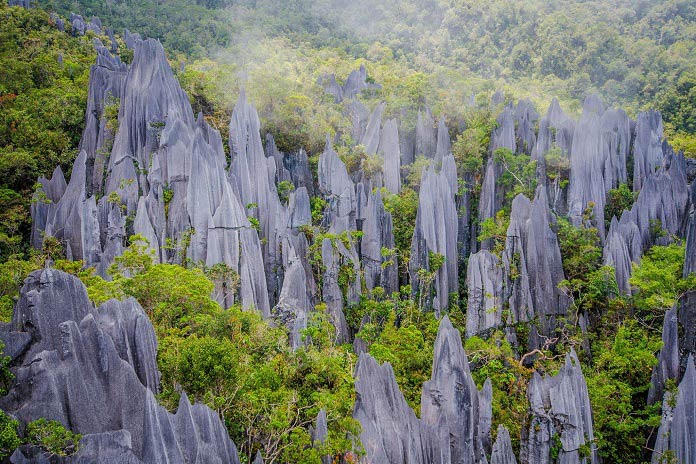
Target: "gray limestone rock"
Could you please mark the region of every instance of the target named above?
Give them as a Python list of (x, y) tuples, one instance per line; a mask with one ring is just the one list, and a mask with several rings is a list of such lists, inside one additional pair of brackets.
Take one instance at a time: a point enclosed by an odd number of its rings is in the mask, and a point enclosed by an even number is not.
[(440, 119), (438, 124), (437, 135), (436, 149), (435, 154), (435, 160), (440, 163), (446, 157), (452, 153), (451, 142), (448, 129), (443, 115)]
[(688, 463), (695, 462), (696, 458), (696, 371), (693, 356), (688, 357), (686, 370), (675, 399), (668, 391), (663, 401), (663, 413), (652, 457), (652, 464), (657, 464), (664, 462), (665, 454), (669, 451), (677, 463)]
[(437, 143), (437, 138), (434, 120), (430, 110), (427, 106), (423, 112), (419, 111), (418, 114), (416, 126), (415, 143), (415, 156), (416, 158), (420, 156), (433, 159), (436, 155)]
[(383, 172), (384, 170), (384, 182), (385, 186), (391, 193), (398, 194), (401, 188), (401, 155), (399, 141), (399, 135), (397, 123), (395, 119), (390, 119), (384, 125), (382, 129), (380, 144), (380, 151), (384, 159)]
[[(561, 448), (558, 452), (558, 463), (580, 464), (599, 463), (594, 439), (591, 410), (586, 383), (576, 353), (572, 350), (566, 357), (565, 364), (555, 377), (542, 376), (535, 372), (528, 387), (528, 398), (530, 402), (531, 420), (527, 429), (523, 431), (521, 457), (521, 462), (538, 463), (551, 463), (551, 449), (555, 440), (560, 440)], [(579, 450), (581, 446), (590, 446), (589, 456), (582, 456)]]
[(419, 197), (419, 205), (411, 248), (411, 259), (409, 263), (409, 272), (411, 276), (414, 294), (420, 291), (422, 295), (430, 294), (430, 288), (422, 288), (423, 284), (418, 276), (418, 269), (430, 269), (430, 260), (432, 256), (439, 255), (443, 257), (444, 261), (436, 273), (434, 284), (435, 296), (432, 306), (435, 311), (447, 309), (450, 295), (458, 290), (458, 254), (457, 250), (458, 222), (455, 198), (455, 193), (451, 189), (452, 173), (445, 169), (446, 165), (443, 161), (443, 168), (438, 174), (432, 166), (423, 172)]
[(424, 383), (421, 404), (421, 419), (417, 418), (406, 402), (396, 383), (391, 366), (387, 363), (380, 366), (369, 354), (361, 353), (355, 373), (356, 401), (353, 416), (362, 424), (361, 441), (366, 451), (365, 462), (433, 464), (466, 463), (486, 463), (485, 439), (490, 443), (490, 399), (492, 394), (489, 381), (479, 393), (472, 378), (459, 333), (445, 316), (441, 321), (435, 346), (432, 379)]
[(324, 151), (319, 159), (318, 174), (320, 191), (328, 203), (324, 219), (332, 233), (340, 233), (347, 230), (356, 230), (356, 218), (357, 206), (355, 188), (344, 163), (340, 159), (332, 147), (331, 141), (327, 137), (327, 143)]
[(603, 242), (605, 237), (604, 214), (604, 209), (606, 201), (605, 190), (604, 168), (607, 155), (606, 147), (602, 134), (601, 119), (605, 109), (597, 96), (590, 96), (585, 100), (582, 116), (575, 130), (572, 145), (570, 160), (570, 181), (568, 195), (568, 213), (575, 226), (580, 225), (585, 210), (592, 201), (593, 205), (594, 219), (593, 223), (596, 227)]
[(376, 154), (379, 147), (381, 131), (381, 125), (382, 117), (386, 104), (385, 102), (380, 102), (374, 109), (370, 116), (363, 136), (359, 143), (365, 147), (365, 152), (370, 155)]
[(663, 344), (658, 359), (658, 363), (653, 369), (650, 388), (648, 394), (648, 403), (651, 404), (660, 401), (663, 395), (667, 380), (678, 380), (680, 373), (679, 340), (677, 311), (675, 307), (665, 313), (664, 321), (662, 331), (662, 340)]
[[(478, 391), (471, 375), (459, 332), (452, 325), (447, 315), (441, 320), (434, 349), (434, 356), (431, 380), (424, 382), (421, 403), (421, 421), (429, 427), (438, 431), (434, 434), (439, 438), (445, 437), (445, 441), (439, 441), (438, 447), (449, 447), (449, 462), (464, 463), (481, 462), (481, 457), (485, 455), (480, 435), (487, 435), (490, 442), (490, 398), (492, 394), (490, 383), (484, 389), (483, 397), (488, 410), (483, 415), (484, 426), (480, 423), (481, 415), (481, 408)], [(447, 455), (447, 451), (440, 449), (440, 454)]]
[[(25, 424), (40, 417), (59, 421), (75, 432), (87, 435), (84, 449), (68, 462), (94, 462), (91, 457), (98, 456), (99, 462), (148, 463), (179, 463), (190, 462), (239, 463), (237, 452), (218, 416), (207, 407), (199, 404), (191, 406), (184, 393), (176, 414), (172, 415), (156, 403), (154, 394), (158, 389), (159, 374), (156, 368), (156, 342), (153, 328), (145, 313), (135, 300), (109, 301), (96, 310), (87, 297), (85, 286), (76, 278), (57, 270), (45, 269), (31, 274), (24, 285), (11, 325), (0, 329), (5, 340), (9, 332), (26, 333), (31, 339), (22, 352), (17, 354), (13, 361), (15, 378), (8, 395), (0, 399), (0, 406)], [(16, 462), (26, 458), (20, 450)], [(113, 461), (106, 460), (108, 456), (119, 457)]]
[(58, 165), (54, 171), (50, 180), (42, 176), (37, 180), (40, 185), (40, 189), (35, 192), (32, 199), (31, 210), (32, 221), (31, 244), (34, 248), (40, 249), (42, 247), (46, 225), (51, 221), (57, 204), (62, 197), (67, 187), (62, 169)]
[(283, 230), (283, 223), (277, 220), (285, 213), (278, 197), (275, 181), (275, 162), (273, 158), (266, 158), (261, 141), (260, 132), (260, 122), (256, 110), (246, 99), (245, 93), (242, 91), (233, 111), (230, 126), (230, 150), (232, 158), (230, 166), (230, 178), (237, 186), (243, 205), (256, 205), (248, 211), (259, 220), (263, 254), (269, 298), (271, 302), (277, 301), (281, 288), (281, 277), (277, 274), (281, 261), (280, 251), (281, 241), (280, 234)]
[(311, 299), (307, 292), (308, 288), (305, 271), (300, 258), (291, 249), (291, 256), (289, 259), (289, 264), (286, 268), (284, 280), (282, 289), (278, 303), (272, 310), (273, 316), (283, 324), (287, 326), (290, 332), (290, 345), (295, 350), (303, 344), (302, 335), (302, 331), (306, 328), (309, 315), (313, 308)]
[(352, 416), (361, 423), (360, 439), (365, 451), (365, 462), (391, 464), (444, 464), (450, 462), (449, 448), (439, 448), (440, 440), (445, 436), (435, 437), (436, 431), (421, 422), (406, 402), (396, 383), (393, 371), (389, 363), (380, 365), (368, 353), (361, 353), (355, 371), (356, 400)]
[(370, 291), (376, 287), (382, 287), (388, 295), (398, 290), (398, 262), (396, 256), (382, 256), (382, 249), (394, 249), (395, 245), (393, 234), (392, 216), (385, 209), (381, 198), (381, 194), (378, 190), (369, 194), (366, 218), (363, 222), (362, 229), (363, 234), (360, 249), (366, 288)]
[(349, 341), (349, 334), (348, 325), (343, 312), (344, 304), (344, 295), (338, 283), (340, 252), (336, 249), (339, 245), (333, 243), (330, 238), (325, 238), (322, 242), (322, 262), (325, 269), (322, 292), (323, 298), (327, 306), (328, 313), (336, 330), (338, 343), (344, 343)]
[(496, 442), (493, 446), (490, 460), (490, 464), (517, 464), (517, 461), (513, 452), (510, 435), (507, 429), (502, 425), (498, 426)]
[(662, 149), (663, 129), (662, 118), (659, 111), (651, 110), (651, 111), (639, 113), (636, 120), (635, 133), (635, 138), (633, 148), (633, 159), (634, 163), (633, 174), (633, 187), (634, 191), (638, 191), (642, 189), (646, 179), (658, 169), (663, 164), (663, 153)]
[(503, 277), (499, 259), (487, 250), (482, 250), (474, 254), (470, 255), (467, 270), (467, 284), (468, 294), (466, 328), (467, 337), (471, 337), (490, 328), (499, 326), (506, 322), (502, 320), (503, 314)]
[[(314, 445), (323, 445), (328, 438), (328, 428), (326, 412), (325, 408), (322, 408), (319, 412), (316, 419), (314, 427), (310, 426), (310, 436)], [(332, 456), (325, 455), (321, 457), (321, 464), (332, 464)]]
[(535, 127), (538, 121), (539, 115), (535, 109), (533, 104), (528, 98), (519, 100), (514, 112), (516, 145), (520, 153), (531, 155), (534, 151), (536, 144), (536, 138)]

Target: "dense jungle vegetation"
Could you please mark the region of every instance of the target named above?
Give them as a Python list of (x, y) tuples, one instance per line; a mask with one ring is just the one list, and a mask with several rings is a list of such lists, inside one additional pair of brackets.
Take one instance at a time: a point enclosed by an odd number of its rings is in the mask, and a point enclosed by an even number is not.
[[(258, 315), (235, 307), (225, 311), (211, 298), (212, 282), (223, 269), (154, 263), (140, 237), (131, 237), (128, 251), (111, 267), (109, 282), (65, 257), (61, 244), (47, 241), (42, 251), (29, 249), (31, 196), (38, 176), (48, 176), (58, 164), (69, 177), (83, 128), (89, 69), (95, 58), (91, 33), (78, 38), (57, 30), (47, 12), (94, 14), (119, 35), (124, 27), (161, 40), (190, 102), (226, 137), (231, 110), (242, 86), (258, 109), (264, 132), (272, 133), (281, 150), (305, 149), (315, 164), (327, 136), (350, 126), (341, 106), (324, 93), (319, 78), (333, 72), (339, 81), (363, 63), (371, 79), (383, 87), (360, 96), (367, 106), (386, 100), (388, 114), (415, 125), (415, 111), (428, 103), (435, 114), (446, 114), (459, 174), (471, 176), (477, 189), (487, 157), (508, 155), (487, 153), (497, 111), (486, 106), (494, 90), (503, 89), (507, 100), (530, 97), (542, 114), (555, 95), (567, 109), (577, 112), (583, 95), (597, 91), (608, 104), (624, 107), (632, 115), (647, 107), (661, 110), (671, 143), (696, 158), (696, 4), (689, 0), (545, 1), (401, 0), (240, 1), (228, 0), (40, 0), (31, 11), (0, 4), (0, 314), (8, 321), (23, 278), (49, 260), (84, 280), (96, 305), (112, 297), (135, 296), (153, 321), (159, 341), (158, 363), (163, 376), (160, 400), (171, 409), (176, 407), (181, 386), (193, 399), (207, 403), (224, 418), (231, 436), (249, 463), (258, 449), (273, 462), (318, 462), (321, 454), (337, 455), (351, 447), (349, 433), (357, 434), (360, 426), (352, 419), (354, 354), (351, 346), (334, 344), (332, 327), (320, 304), (305, 334), (311, 342), (294, 352), (288, 347), (286, 329), (269, 325)], [(683, 278), (684, 243), (653, 247), (633, 272), (634, 297), (619, 297), (612, 271), (602, 265), (602, 251), (596, 229), (575, 228), (559, 217), (557, 227), (567, 281), (562, 283), (576, 311), (588, 311), (596, 320), (588, 334), (569, 322), (531, 367), (552, 374), (558, 371), (567, 348), (576, 347), (581, 357), (593, 408), (597, 445), (604, 462), (635, 463), (645, 460), (647, 444), (660, 422), (660, 404), (645, 406), (651, 374), (659, 350), (663, 314), (687, 291), (696, 289), (696, 277)], [(347, 311), (348, 321), (378, 361), (390, 361), (407, 402), (419, 412), (421, 385), (430, 375), (437, 319), (412, 299), (406, 270), (417, 207), (421, 164), (416, 162), (406, 177), (406, 186), (398, 196), (385, 193), (385, 207), (393, 214), (396, 248), (385, 251), (399, 257), (402, 291), (389, 296), (376, 290)], [(478, 387), (489, 377), (494, 386), (493, 428), (505, 424), (517, 448), (527, 411), (526, 386), (534, 370), (523, 364), (500, 330), (464, 341)], [(22, 432), (4, 413), (0, 419), (0, 457), (24, 441), (68, 454), (79, 438), (48, 422)], [(512, 195), (531, 192), (534, 170), (527, 156), (514, 158), (514, 171), (530, 185), (515, 185), (506, 206), (496, 219), (483, 224), (481, 239), (504, 240)], [(327, 409), (330, 436), (323, 449), (312, 448), (307, 428), (322, 407)], [(346, 164), (367, 165), (369, 157), (346, 144), (337, 148)], [(615, 214), (631, 204), (625, 190), (612, 191), (607, 209)], [(462, 332), (465, 325), (465, 288), (449, 316)], [(319, 238), (322, 206), (317, 198), (309, 234)], [(8, 383), (7, 365), (0, 365), (1, 383)], [(366, 313), (373, 322), (359, 327)]]

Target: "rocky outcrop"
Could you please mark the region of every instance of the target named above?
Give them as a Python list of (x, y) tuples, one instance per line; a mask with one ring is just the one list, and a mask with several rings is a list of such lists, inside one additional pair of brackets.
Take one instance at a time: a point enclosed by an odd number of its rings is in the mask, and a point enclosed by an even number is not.
[(434, 350), (433, 366), (431, 379), (423, 384), (421, 403), (421, 421), (432, 429), (438, 440), (437, 447), (442, 455), (450, 457), (444, 462), (471, 463), (486, 461), (482, 439), (483, 434), (490, 444), (490, 411), (491, 405), (488, 395), (492, 393), (489, 384), (483, 396), (485, 401), (479, 402), (479, 393), (469, 370), (469, 365), (463, 349), (459, 332), (452, 325), (446, 315), (440, 323)]
[[(312, 442), (315, 447), (319, 447), (324, 444), (328, 438), (328, 428), (326, 410), (322, 407), (317, 416), (314, 426), (310, 425), (309, 428), (309, 432)], [(321, 464), (332, 464), (333, 461), (331, 456), (326, 455), (321, 457)]]
[[(409, 268), (414, 294), (421, 292), (421, 296), (430, 294), (429, 283), (422, 280), (417, 271), (423, 269), (436, 273), (434, 281), (435, 295), (431, 307), (437, 311), (446, 309), (449, 304), (449, 295), (458, 291), (458, 258), (457, 249), (458, 227), (455, 193), (452, 188), (452, 181), (456, 182), (456, 169), (451, 161), (446, 163), (446, 158), (439, 173), (433, 166), (424, 171), (422, 176), (417, 217), (411, 248), (411, 257)], [(432, 269), (430, 261), (435, 255), (444, 260), (438, 269)]]
[[(682, 353), (696, 355), (696, 292), (689, 292), (680, 299), (678, 317), (683, 329), (683, 335), (680, 341), (680, 349)], [(696, 272), (696, 183), (692, 183), (691, 190), (691, 208), (688, 220), (686, 247), (683, 276), (685, 277), (692, 273)]]
[[(530, 404), (531, 420), (527, 429), (523, 430), (521, 457), (522, 462), (546, 464), (552, 462), (551, 450), (555, 442), (560, 441), (560, 449), (556, 450), (558, 454), (557, 462), (576, 464), (599, 463), (594, 442), (592, 415), (586, 383), (575, 352), (571, 351), (566, 357), (564, 365), (555, 377), (542, 376), (535, 371), (528, 387), (528, 397)], [(589, 447), (589, 455), (580, 452), (580, 447)]]
[(661, 115), (659, 111), (651, 111), (639, 113), (636, 120), (635, 135), (635, 139), (633, 149), (633, 159), (634, 163), (633, 174), (633, 187), (634, 191), (638, 191), (642, 189), (646, 179), (658, 169), (662, 165), (663, 157), (662, 145), (663, 139), (663, 127)]
[(648, 394), (648, 403), (652, 404), (659, 401), (663, 396), (667, 380), (678, 380), (680, 373), (679, 340), (677, 313), (676, 308), (672, 308), (665, 313), (662, 331), (662, 340), (663, 344), (658, 357), (658, 363), (653, 369), (650, 388)]
[[(622, 294), (628, 295), (631, 291), (628, 281), (631, 274), (631, 263), (639, 263), (643, 252), (654, 245), (663, 245), (669, 243), (673, 237), (683, 237), (688, 235), (688, 213), (691, 203), (686, 177), (685, 162), (682, 154), (675, 154), (665, 145), (666, 154), (661, 165), (656, 172), (647, 176), (635, 202), (631, 209), (623, 212), (619, 221), (613, 217), (604, 247), (604, 263), (615, 267), (617, 283)], [(687, 261), (691, 258), (687, 252)]]
[(232, 159), (229, 172), (231, 182), (235, 184), (243, 205), (247, 206), (247, 214), (251, 214), (258, 220), (262, 239), (263, 261), (265, 268), (267, 287), (271, 303), (277, 301), (281, 287), (282, 277), (277, 274), (281, 261), (280, 250), (284, 211), (279, 199), (275, 183), (276, 160), (272, 157), (266, 158), (261, 141), (260, 132), (260, 122), (256, 110), (246, 99), (245, 93), (242, 91), (233, 111), (230, 126), (230, 151)]
[[(266, 316), (270, 315), (269, 293), (263, 265), (279, 254), (270, 252), (280, 247), (276, 241), (267, 242), (263, 252), (270, 257), (264, 261), (260, 239), (247, 218), (240, 195), (263, 197), (255, 190), (241, 188), (227, 180), (225, 156), (220, 135), (206, 123), (203, 117), (194, 118), (188, 98), (175, 78), (158, 41), (150, 40), (142, 41), (137, 35), (126, 33), (126, 42), (135, 49), (133, 63), (127, 68), (97, 41), (97, 65), (92, 69), (85, 129), (81, 143), (81, 151), (73, 167), (70, 181), (65, 189), (43, 183), (47, 198), (53, 203), (32, 208), (36, 219), (32, 234), (34, 246), (39, 247), (42, 235), (51, 235), (63, 242), (69, 258), (80, 259), (104, 276), (114, 257), (123, 251), (127, 236), (136, 233), (146, 238), (157, 262), (179, 262), (187, 258), (209, 267), (222, 263), (239, 275), (241, 284), (238, 290), (227, 287), (224, 282), (218, 283), (216, 293), (219, 302), (227, 307), (238, 298), (245, 308), (256, 308)], [(254, 150), (251, 166), (267, 174), (257, 179), (269, 177), (274, 170), (263, 154)], [(270, 199), (263, 211), (274, 211), (282, 225), (274, 228), (270, 220), (262, 222), (273, 239), (276, 229), (285, 230), (284, 214), (271, 208), (275, 203)], [(109, 105), (118, 106), (118, 119), (107, 121), (104, 108)], [(274, 273), (272, 296), (280, 292), (280, 278)], [(268, 192), (275, 193), (275, 183), (266, 184)], [(261, 141), (248, 150), (257, 149)]]
[(356, 230), (356, 217), (357, 207), (355, 187), (348, 173), (345, 165), (334, 150), (331, 141), (327, 138), (326, 147), (319, 159), (318, 171), (319, 187), (320, 192), (328, 202), (324, 215), (324, 223), (332, 233), (339, 233), (349, 230)]
[(360, 441), (365, 449), (365, 463), (406, 464), (443, 464), (449, 462), (448, 455), (449, 447), (442, 449), (434, 430), (427, 427), (418, 418), (406, 402), (396, 383), (391, 365), (387, 363), (380, 365), (368, 353), (361, 353), (355, 371), (355, 380), (356, 400), (352, 417), (361, 423)]
[(444, 115), (442, 115), (438, 123), (437, 138), (435, 156), (435, 160), (439, 163), (443, 161), (443, 159), (452, 153), (451, 145), (451, 141), (448, 128), (446, 124)]
[(380, 143), (380, 151), (384, 159), (383, 171), (384, 173), (384, 185), (391, 193), (398, 194), (401, 189), (401, 154), (399, 142), (399, 135), (397, 123), (395, 119), (390, 119), (383, 125)]
[[(497, 117), (497, 127), (491, 135), (489, 155), (487, 162), (480, 194), (478, 211), (479, 223), (481, 223), (487, 219), (495, 217), (495, 214), (502, 208), (505, 197), (505, 189), (497, 183), (503, 172), (503, 167), (494, 158), (495, 153), (500, 149), (506, 149), (515, 154), (517, 149), (514, 115), (513, 111), (510, 107), (506, 107)], [(484, 249), (490, 248), (490, 242), (485, 242), (480, 245)]]
[(53, 222), (52, 217), (55, 213), (56, 205), (62, 197), (67, 188), (64, 175), (60, 166), (57, 166), (53, 172), (50, 180), (42, 176), (38, 181), (40, 188), (34, 195), (32, 199), (31, 210), (32, 221), (31, 244), (34, 248), (40, 249), (43, 243), (46, 225)]
[(393, 232), (392, 215), (385, 210), (379, 189), (373, 193), (369, 193), (366, 218), (363, 222), (362, 227), (363, 236), (360, 243), (361, 259), (366, 289), (370, 291), (376, 287), (382, 287), (387, 295), (398, 290), (398, 263), (396, 254), (383, 255), (383, 249), (394, 250), (395, 246)]
[(490, 464), (518, 464), (514, 454), (509, 433), (507, 429), (503, 425), (499, 425), (497, 432), (497, 437), (491, 453)]
[(433, 159), (436, 155), (437, 145), (437, 136), (433, 116), (429, 108), (427, 106), (424, 111), (418, 111), (415, 136), (415, 157), (424, 157)]
[(342, 86), (337, 83), (336, 78), (333, 74), (325, 76), (320, 79), (319, 84), (323, 86), (326, 93), (333, 95), (336, 103), (340, 103), (345, 100), (349, 100), (353, 99), (364, 90), (369, 89), (378, 89), (382, 87), (379, 84), (369, 83), (366, 68), (362, 64), (359, 69), (351, 72), (347, 78), (345, 84)]
[(671, 453), (671, 458), (680, 463), (696, 462), (696, 371), (693, 356), (688, 357), (686, 371), (682, 380), (675, 399), (672, 393), (666, 393), (663, 402), (662, 420), (658, 432), (651, 463), (658, 464), (668, 458), (667, 453)]
[(607, 154), (602, 136), (601, 119), (604, 113), (604, 107), (600, 99), (596, 96), (590, 96), (584, 101), (582, 117), (575, 128), (570, 159), (570, 179), (568, 197), (568, 213), (575, 226), (579, 226), (582, 221), (584, 211), (589, 205), (593, 205), (594, 220), (593, 224), (597, 229), (602, 240), (605, 236), (604, 222), (605, 190), (604, 166), (607, 158)]
[(503, 279), (502, 268), (498, 257), (487, 250), (482, 250), (470, 256), (467, 268), (467, 284), (468, 294), (466, 328), (467, 337), (471, 337), (493, 327), (497, 327), (513, 321), (503, 320), (504, 299), (503, 294)]
[[(84, 434), (83, 445), (70, 462), (94, 462), (169, 463), (200, 462), (239, 463), (237, 451), (219, 417), (207, 407), (199, 404), (191, 405), (184, 392), (176, 414), (169, 413), (154, 399), (159, 387), (159, 373), (156, 366), (157, 345), (153, 328), (143, 309), (132, 299), (121, 301), (112, 300), (95, 309), (89, 300), (84, 286), (77, 278), (56, 270), (45, 269), (31, 274), (25, 283), (11, 323), (0, 328), (0, 335), (7, 345), (16, 378), (7, 396), (0, 399), (2, 409), (18, 418), (24, 424), (39, 418), (59, 421), (74, 432)], [(12, 458), (13, 462), (27, 462), (26, 449), (18, 449)]]
[[(482, 443), (481, 430), (490, 430), (490, 405), (487, 391), (479, 392), (471, 376), (459, 333), (451, 324), (448, 318), (444, 317), (440, 324), (435, 350), (431, 380), (424, 384), (421, 405), (421, 419), (417, 418), (406, 402), (395, 381), (393, 370), (388, 362), (380, 366), (369, 354), (361, 353), (355, 373), (356, 380), (355, 385), (357, 395), (353, 417), (361, 423), (362, 429), (360, 438), (366, 453), (365, 462), (396, 463), (429, 463), (442, 464), (458, 462), (482, 463), (487, 462)], [(484, 400), (482, 405), (479, 399), (480, 395)]]
[[(555, 327), (555, 318), (566, 314), (569, 301), (557, 287), (564, 277), (560, 251), (556, 234), (551, 228), (551, 220), (545, 188), (540, 186), (533, 201), (520, 194), (513, 200), (509, 226), (507, 230), (505, 246), (500, 259), (486, 250), (471, 255), (467, 272), (467, 286), (469, 290), (467, 313), (467, 336), (472, 336), (491, 328), (513, 323), (535, 320), (535, 328), (543, 335), (549, 336)], [(530, 348), (537, 348), (540, 342), (532, 331), (529, 341)], [(505, 313), (509, 314), (509, 320), (502, 320)]]

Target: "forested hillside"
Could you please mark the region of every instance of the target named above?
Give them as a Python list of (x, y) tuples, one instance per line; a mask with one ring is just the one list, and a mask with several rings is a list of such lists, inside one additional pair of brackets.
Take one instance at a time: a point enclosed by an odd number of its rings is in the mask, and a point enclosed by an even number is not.
[(696, 5), (688, 1), (440, 1), (188, 1), (97, 2), (50, 0), (29, 7), (0, 5), (0, 337), (5, 350), (0, 365), (0, 459), (11, 462), (395, 463), (696, 463), (696, 215)]

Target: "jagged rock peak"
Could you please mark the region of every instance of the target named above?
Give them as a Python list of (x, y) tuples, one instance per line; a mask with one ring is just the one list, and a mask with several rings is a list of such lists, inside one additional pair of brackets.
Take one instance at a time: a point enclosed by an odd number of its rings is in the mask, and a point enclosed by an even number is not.
[(385, 187), (392, 193), (397, 194), (401, 191), (401, 154), (399, 140), (399, 135), (397, 121), (394, 119), (390, 119), (383, 125), (380, 143), (380, 151), (384, 159), (384, 167), (383, 165)]
[(510, 435), (506, 427), (499, 425), (498, 427), (496, 440), (492, 450), (490, 464), (517, 464), (517, 461), (513, 452)]
[[(40, 418), (58, 421), (75, 432), (84, 435), (84, 445), (69, 462), (124, 462), (133, 463), (212, 462), (239, 463), (237, 451), (219, 417), (206, 406), (198, 404), (192, 406), (184, 393), (176, 413), (172, 415), (157, 403), (153, 392), (158, 390), (159, 374), (156, 368), (156, 341), (153, 327), (144, 311), (135, 300), (109, 301), (96, 310), (87, 297), (85, 286), (75, 277), (54, 269), (44, 269), (30, 274), (23, 286), (11, 324), (0, 326), (0, 336), (9, 348), (5, 353), (12, 356), (15, 378), (8, 395), (0, 399), (0, 407), (24, 424)], [(11, 462), (27, 462), (29, 450), (19, 448), (13, 456)]]
[[(558, 462), (577, 464), (595, 464), (599, 462), (594, 439), (591, 407), (586, 383), (575, 350), (566, 355), (565, 363), (555, 377), (542, 377), (535, 371), (528, 387), (528, 397), (530, 404), (532, 418), (528, 428), (523, 434), (521, 462), (552, 463), (551, 454), (552, 445), (556, 439), (560, 439), (561, 448), (558, 452)], [(589, 446), (589, 456), (582, 456), (579, 450), (583, 446)]]
[[(421, 421), (437, 431), (436, 436), (445, 440), (438, 442), (440, 447), (449, 447), (449, 451), (451, 462), (480, 462), (485, 454), (480, 434), (481, 422), (481, 414), (479, 402), (479, 393), (471, 375), (466, 355), (463, 348), (459, 331), (452, 326), (448, 316), (444, 316), (440, 323), (434, 349), (434, 356), (431, 380), (424, 382), (421, 403)], [(489, 420), (490, 413), (482, 415)], [(491, 427), (488, 422), (488, 432)]]
[[(412, 278), (414, 294), (420, 291), (424, 295), (430, 295), (430, 288), (420, 288), (426, 285), (418, 280), (418, 269), (431, 269), (430, 261), (433, 256), (439, 255), (445, 259), (437, 271), (434, 283), (435, 287), (435, 296), (432, 302), (432, 308), (438, 311), (447, 308), (449, 303), (449, 295), (457, 291), (458, 287), (457, 273), (458, 269), (457, 248), (458, 225), (455, 195), (451, 188), (452, 174), (449, 170), (442, 169), (439, 173), (432, 166), (423, 172), (419, 196), (419, 203), (415, 229), (411, 246), (411, 260), (409, 264), (409, 271)], [(452, 164), (443, 162), (443, 167)]]
[(646, 179), (658, 168), (663, 164), (663, 152), (662, 148), (663, 136), (663, 123), (660, 111), (652, 110), (651, 111), (639, 113), (636, 120), (635, 131), (635, 138), (633, 148), (634, 167), (633, 172), (633, 187), (634, 191), (639, 191), (643, 186)]
[(651, 404), (660, 401), (663, 395), (665, 386), (668, 379), (678, 380), (680, 372), (679, 341), (677, 309), (673, 308), (665, 312), (662, 333), (662, 340), (663, 344), (658, 357), (658, 363), (653, 369), (650, 388), (648, 395), (648, 403)]
[(318, 168), (319, 190), (328, 202), (325, 220), (333, 233), (340, 233), (347, 230), (356, 230), (355, 224), (357, 208), (355, 187), (348, 173), (345, 165), (334, 150), (330, 139), (327, 135), (327, 140), (324, 152), (320, 155)]
[(444, 448), (440, 446), (445, 436), (435, 437), (437, 431), (423, 424), (408, 405), (397, 385), (391, 365), (387, 363), (380, 365), (368, 353), (361, 353), (355, 371), (355, 380), (356, 400), (352, 417), (360, 422), (362, 428), (360, 438), (364, 448), (366, 462), (392, 464), (441, 464), (450, 463), (449, 454), (449, 447)]
[(684, 463), (696, 462), (696, 370), (694, 363), (693, 355), (690, 355), (687, 361), (686, 371), (676, 394), (676, 400), (668, 391), (663, 401), (663, 412), (661, 424), (659, 428), (652, 458), (652, 464), (658, 464), (664, 462), (665, 454), (671, 452), (675, 462)]

